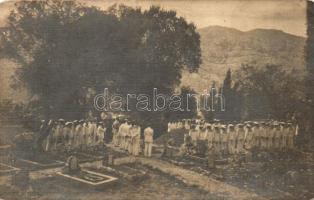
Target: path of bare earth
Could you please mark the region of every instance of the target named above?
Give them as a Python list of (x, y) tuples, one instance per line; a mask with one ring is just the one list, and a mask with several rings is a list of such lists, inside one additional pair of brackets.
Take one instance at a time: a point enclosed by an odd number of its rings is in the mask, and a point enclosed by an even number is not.
[(260, 196), (254, 193), (247, 191), (242, 190), (238, 188), (228, 184), (208, 177), (197, 173), (193, 171), (187, 170), (164, 161), (152, 158), (150, 159), (140, 157), (136, 159), (142, 164), (158, 170), (175, 177), (183, 182), (189, 186), (193, 187), (197, 187), (204, 190), (219, 196), (223, 197), (224, 199), (249, 200), (265, 200), (266, 198)]

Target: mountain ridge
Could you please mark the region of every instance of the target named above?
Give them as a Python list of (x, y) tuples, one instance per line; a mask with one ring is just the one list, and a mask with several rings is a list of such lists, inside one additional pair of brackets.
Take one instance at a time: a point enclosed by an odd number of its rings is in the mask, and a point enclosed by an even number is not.
[(287, 70), (296, 69), (301, 73), (305, 71), (304, 50), (305, 42), (306, 38), (288, 33), (281, 30), (273, 29), (255, 29), (247, 31), (242, 31), (234, 28), (219, 26), (211, 26), (199, 29), (198, 29), (201, 39), (202, 63), (197, 74), (189, 74), (183, 71), (182, 81), (182, 85), (188, 86), (188, 85), (198, 92), (200, 92), (209, 87), (212, 81), (221, 83), (225, 75), (226, 71), (230, 68), (233, 72), (240, 68), (242, 64), (256, 65), (261, 67), (267, 64), (274, 64), (284, 66)]

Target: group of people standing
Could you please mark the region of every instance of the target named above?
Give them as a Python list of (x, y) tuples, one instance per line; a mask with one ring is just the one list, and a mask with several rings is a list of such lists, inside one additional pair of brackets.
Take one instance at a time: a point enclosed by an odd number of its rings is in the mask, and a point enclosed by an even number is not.
[[(153, 138), (154, 132), (152, 128), (150, 127), (145, 128), (143, 132), (144, 140), (142, 140), (141, 127), (134, 122), (135, 121), (130, 121), (126, 119), (117, 118), (113, 123), (112, 127), (113, 139), (113, 144), (121, 149), (126, 151), (130, 154), (137, 156), (143, 151), (144, 156), (150, 157), (152, 153)], [(142, 151), (141, 145), (143, 141), (144, 143), (144, 150)]]
[(66, 122), (62, 119), (58, 119), (60, 120), (54, 121), (50, 120), (45, 126), (44, 120), (40, 129), (40, 133), (45, 127), (50, 128), (45, 138), (42, 143), (43, 150), (47, 152), (53, 151), (72, 150), (81, 150), (94, 149), (103, 146), (106, 129), (104, 126), (103, 122), (99, 121), (98, 123), (96, 119), (86, 120), (75, 120), (70, 122)]
[[(55, 121), (51, 120), (47, 122), (43, 120), (39, 131), (39, 135), (42, 139), (38, 140), (40, 143), (41, 149), (46, 152), (63, 151), (69, 151), (73, 150), (75, 151), (96, 150), (103, 147), (105, 142), (105, 137), (108, 132), (108, 124), (104, 124), (104, 121), (99, 121), (96, 119), (78, 120), (70, 121), (66, 122), (63, 118)], [(112, 144), (116, 146), (132, 155), (137, 156), (142, 152), (146, 156), (150, 157), (152, 153), (153, 138), (154, 132), (152, 128), (148, 127), (142, 130), (140, 126), (135, 123), (135, 121), (130, 121), (125, 118), (116, 117), (110, 127), (112, 138)]]
[(184, 146), (187, 151), (191, 153), (198, 153), (201, 145), (206, 143), (207, 149), (216, 155), (232, 155), (236, 154), (249, 153), (255, 150), (276, 151), (280, 152), (293, 149), (295, 137), (298, 133), (298, 125), (288, 122), (289, 123), (275, 121), (261, 122), (254, 122), (248, 121), (243, 123), (231, 124), (226, 125), (219, 122), (210, 123), (206, 123), (203, 121), (184, 120), (179, 122), (173, 122), (168, 125), (168, 130), (182, 129), (186, 129), (184, 139)]
[[(249, 154), (255, 150), (274, 151), (280, 152), (293, 149), (295, 137), (298, 132), (298, 125), (288, 122), (289, 123), (275, 121), (261, 122), (252, 122), (248, 121), (243, 123), (229, 124), (228, 125), (218, 122), (208, 123), (202, 120), (183, 120), (178, 122), (172, 122), (168, 123), (168, 131), (171, 135), (172, 131), (178, 129), (185, 129), (184, 142), (181, 149), (186, 152), (192, 154), (204, 153), (204, 145), (208, 154), (221, 156), (226, 155)], [(97, 119), (67, 121), (60, 119), (55, 121), (43, 122), (40, 128), (42, 139), (40, 143), (42, 150), (46, 152), (68, 150), (76, 150), (81, 151), (98, 149), (104, 146), (105, 137), (108, 132), (108, 124), (105, 125), (103, 121), (97, 121)], [(113, 146), (114, 146), (132, 155), (137, 156), (143, 153), (144, 156), (150, 157), (152, 153), (154, 131), (150, 126), (143, 129), (136, 123), (125, 118), (117, 117), (110, 125)]]

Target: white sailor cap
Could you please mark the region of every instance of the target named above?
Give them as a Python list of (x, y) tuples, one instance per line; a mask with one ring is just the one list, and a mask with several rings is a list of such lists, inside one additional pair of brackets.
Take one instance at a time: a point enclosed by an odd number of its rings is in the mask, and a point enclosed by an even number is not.
[(66, 126), (72, 125), (74, 123), (70, 122), (66, 122), (65, 125)]
[(244, 127), (244, 124), (237, 124), (237, 127), (242, 128)]

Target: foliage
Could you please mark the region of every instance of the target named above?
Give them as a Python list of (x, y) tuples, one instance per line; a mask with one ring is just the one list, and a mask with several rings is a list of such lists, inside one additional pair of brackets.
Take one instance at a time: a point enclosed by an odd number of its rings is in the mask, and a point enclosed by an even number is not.
[[(9, 24), (4, 34), (4, 50), (7, 57), (14, 60), (20, 66), (15, 75), (15, 86), (25, 86), (36, 99), (36, 107), (39, 113), (47, 118), (61, 118), (71, 119), (84, 117), (88, 110), (93, 109), (92, 104), (93, 95), (97, 92), (101, 92), (105, 87), (116, 93), (124, 94), (129, 93), (146, 93), (156, 87), (161, 92), (168, 94), (174, 90), (180, 82), (182, 68), (186, 68), (190, 71), (196, 71), (200, 63), (200, 38), (194, 25), (186, 22), (184, 18), (176, 16), (176, 12), (163, 10), (158, 7), (152, 7), (145, 11), (124, 6), (114, 6), (105, 11), (92, 7), (87, 7), (72, 1), (47, 0), (49, 1), (25, 1), (17, 2), (15, 8), (11, 13), (8, 19)], [(154, 119), (163, 118), (161, 114), (143, 112), (139, 114), (131, 113), (140, 120), (145, 118), (149, 115)]]
[(304, 109), (303, 103), (305, 98), (304, 93), (304, 88), (303, 77), (296, 71), (290, 71), (292, 72), (285, 71), (283, 67), (276, 65), (267, 65), (264, 67), (258, 67), (243, 65), (240, 70), (236, 74), (236, 83), (238, 86), (237, 92), (241, 93), (243, 101), (242, 103), (244, 115), (242, 118), (247, 119), (268, 119), (270, 118), (280, 120), (292, 119), (290, 118)]
[(307, 1), (307, 36), (308, 36), (306, 41), (305, 56), (307, 73), (306, 82), (306, 105), (308, 108), (307, 112), (303, 113), (303, 118), (305, 118), (303, 125), (304, 130), (307, 134), (305, 138), (305, 140), (309, 142), (312, 146), (314, 149), (313, 144), (314, 134), (313, 129), (314, 131), (314, 123), (313, 125), (314, 118), (314, 114), (313, 116), (314, 110), (314, 2), (310, 1)]
[(178, 121), (184, 119), (192, 119), (196, 117), (197, 115), (197, 99), (193, 96), (197, 94), (196, 93), (194, 90), (189, 87), (183, 86), (181, 89), (181, 93), (177, 96), (180, 96), (181, 100), (180, 109), (182, 110), (172, 111), (170, 110), (166, 111), (165, 118), (166, 116), (167, 121)]

